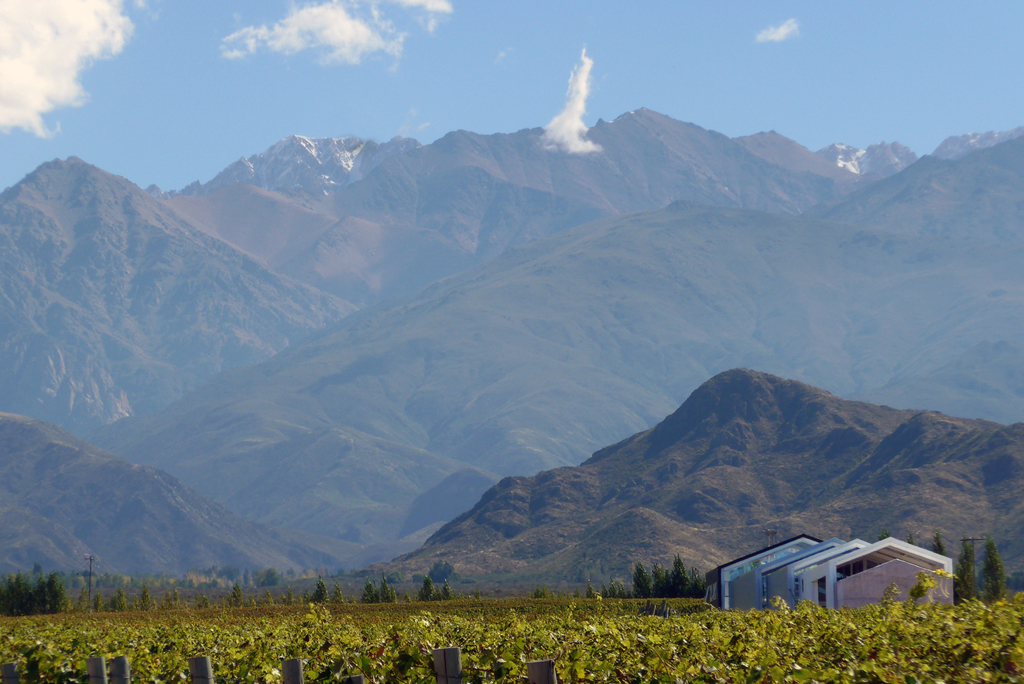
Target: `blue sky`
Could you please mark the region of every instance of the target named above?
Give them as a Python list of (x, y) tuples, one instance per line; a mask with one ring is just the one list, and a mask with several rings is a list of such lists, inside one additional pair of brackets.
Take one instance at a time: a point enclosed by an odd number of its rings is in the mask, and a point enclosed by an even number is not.
[[(193, 180), (207, 180), (237, 158), (259, 152), (292, 132), (315, 137), (353, 135), (382, 141), (402, 133), (427, 143), (456, 128), (490, 134), (546, 125), (564, 106), (568, 79), (584, 47), (593, 63), (585, 123), (590, 124), (642, 106), (734, 136), (774, 129), (814, 150), (836, 141), (863, 147), (876, 142), (898, 140), (922, 155), (929, 152), (948, 135), (1014, 128), (1024, 124), (1024, 40), (1024, 3), (882, 2), (648, 2), (642, 3), (431, 0), (330, 1), (224, 0), (214, 3), (185, 0), (40, 0), (32, 3), (4, 3), (0, 13), (0, 187), (8, 187), (45, 160), (73, 155), (144, 185), (177, 190)], [(758, 42), (757, 34), (788, 23), (797, 28), (783, 40)], [(58, 35), (42, 40), (33, 27), (52, 18), (58, 16)]]

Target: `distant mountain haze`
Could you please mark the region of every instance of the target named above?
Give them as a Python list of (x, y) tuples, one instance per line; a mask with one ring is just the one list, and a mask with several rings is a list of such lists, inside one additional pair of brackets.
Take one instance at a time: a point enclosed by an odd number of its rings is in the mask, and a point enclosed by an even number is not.
[(782, 538), (802, 534), (874, 540), (883, 527), (901, 539), (912, 533), (925, 544), (937, 529), (954, 549), (956, 539), (969, 530), (993, 533), (1007, 565), (1018, 568), (1024, 560), (1024, 506), (1018, 493), (1024, 485), (1024, 423), (1009, 426), (929, 412), (905, 411), (841, 399), (808, 385), (749, 370), (733, 370), (715, 376), (695, 390), (679, 408), (653, 428), (601, 450), (581, 465), (546, 471), (531, 477), (509, 477), (496, 484), (473, 508), (440, 529), (420, 549), (378, 569), (423, 573), (439, 560), (451, 561), (461, 574), (517, 575), (521, 578), (578, 581), (629, 578), (632, 562), (670, 564), (675, 553), (703, 571), (764, 545), (763, 529), (776, 529)]
[(932, 156), (924, 157), (901, 173), (855, 191), (835, 205), (824, 204), (809, 211), (810, 215), (898, 234), (917, 235), (991, 242), (1024, 242), (1024, 138), (1019, 137), (949, 160)]
[(183, 573), (190, 569), (216, 566), (296, 568), (333, 567), (359, 558), (360, 549), (342, 542), (266, 527), (237, 516), (163, 472), (147, 466), (134, 465), (90, 445), (51, 424), (20, 416), (0, 413), (0, 573), (27, 569), (37, 562), (49, 569), (80, 570), (85, 556), (95, 555), (99, 572), (144, 573)]
[(0, 410), (40, 417), (82, 433), (124, 417), (159, 409), (222, 370), (265, 359), (295, 340), (354, 310), (350, 303), (269, 270), (263, 263), (192, 226), (185, 218), (129, 182), (73, 158), (45, 164), (0, 196)]
[(1024, 126), (1010, 130), (999, 132), (991, 131), (984, 133), (975, 133), (957, 136), (951, 136), (947, 138), (933, 151), (932, 156), (942, 159), (954, 160), (960, 158), (975, 151), (988, 148), (998, 144), (1024, 136)]
[[(359, 312), (263, 364), (226, 373), (155, 416), (118, 422), (94, 436), (99, 444), (130, 459), (164, 468), (231, 508), (265, 522), (367, 542), (409, 532), (409, 500), (467, 465), (501, 477), (579, 463), (596, 449), (651, 426), (709, 377), (740, 364), (802, 379), (845, 395), (869, 392), (902, 378), (928, 375), (982, 343), (1021, 339), (1024, 245), (996, 245), (874, 232), (805, 218), (678, 203), (666, 209), (603, 220), (518, 246), (489, 262), (429, 286), (420, 293)], [(334, 473), (313, 489), (270, 486), (289, 473)], [(942, 409), (958, 395), (902, 394), (912, 408)], [(1024, 417), (1024, 397), (1003, 396), (1003, 416)], [(463, 504), (469, 508), (481, 490), (467, 492)], [(252, 487), (259, 487), (261, 507), (253, 506)], [(308, 510), (324, 511), (324, 518), (309, 518)]]

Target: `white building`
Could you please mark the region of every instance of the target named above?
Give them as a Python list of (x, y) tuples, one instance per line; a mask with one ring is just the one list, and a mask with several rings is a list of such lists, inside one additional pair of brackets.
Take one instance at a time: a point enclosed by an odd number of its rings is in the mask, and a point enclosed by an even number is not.
[[(827, 608), (854, 607), (880, 602), (885, 589), (894, 583), (899, 589), (904, 598), (916, 583), (918, 572), (940, 570), (952, 574), (952, 559), (891, 537), (872, 543), (857, 539), (847, 542), (834, 538), (823, 541), (804, 535), (800, 535), (727, 563), (707, 573), (707, 602), (725, 609), (768, 608), (773, 597), (778, 596), (791, 606), (805, 599)], [(929, 601), (952, 603), (952, 579), (937, 576), (937, 585), (925, 598)]]

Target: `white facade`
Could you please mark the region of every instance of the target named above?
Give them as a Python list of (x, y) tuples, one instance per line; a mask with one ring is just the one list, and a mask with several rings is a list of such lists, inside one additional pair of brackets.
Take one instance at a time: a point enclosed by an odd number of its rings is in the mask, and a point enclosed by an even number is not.
[[(916, 572), (941, 570), (952, 574), (952, 559), (891, 537), (874, 543), (857, 539), (847, 542), (834, 538), (822, 542), (802, 536), (736, 560), (709, 573), (707, 601), (726, 609), (768, 608), (772, 598), (778, 596), (792, 607), (801, 600), (810, 600), (824, 607), (835, 608), (877, 602), (890, 584), (896, 584), (904, 594), (916, 583)], [(940, 577), (938, 590), (927, 599), (951, 603), (952, 594), (950, 581)]]

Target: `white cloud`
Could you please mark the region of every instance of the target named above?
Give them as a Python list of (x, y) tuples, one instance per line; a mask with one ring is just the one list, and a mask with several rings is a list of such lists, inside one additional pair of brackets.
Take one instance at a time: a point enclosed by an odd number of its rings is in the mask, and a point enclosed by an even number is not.
[(122, 12), (123, 0), (31, 0), (27, 2), (4, 0), (0, 4), (0, 130), (7, 132), (15, 128), (21, 128), (42, 137), (53, 135), (43, 122), (42, 115), (61, 107), (81, 105), (89, 98), (78, 79), (82, 71), (96, 60), (111, 57), (121, 52), (133, 31), (132, 21)]
[(590, 92), (590, 75), (594, 60), (587, 57), (584, 48), (579, 63), (573, 70), (570, 76), (565, 107), (546, 127), (542, 139), (544, 146), (549, 149), (560, 149), (570, 153), (581, 154), (602, 151), (600, 146), (584, 137), (588, 129), (582, 120), (586, 110), (586, 101)]
[[(360, 11), (358, 3), (348, 0), (331, 0), (321, 3), (292, 8), (286, 17), (272, 26), (248, 26), (224, 38), (221, 47), (223, 56), (230, 59), (241, 58), (262, 48), (284, 54), (292, 54), (309, 49), (325, 50), (321, 63), (339, 63), (358, 64), (364, 56), (381, 52), (400, 58), (406, 34), (397, 31), (391, 22), (384, 18), (375, 3), (370, 5), (368, 11)], [(390, 0), (394, 4), (408, 8), (425, 10), (427, 15), (424, 25), (431, 33), (436, 25), (436, 14), (450, 14), (453, 10), (449, 0)]]
[(781, 42), (799, 36), (799, 24), (795, 18), (791, 18), (777, 26), (770, 26), (757, 34), (755, 39), (757, 43), (768, 42)]
[(436, 13), (449, 14), (453, 12), (453, 8), (451, 4), (448, 0), (392, 0), (394, 3), (404, 7), (422, 9), (432, 13)]

